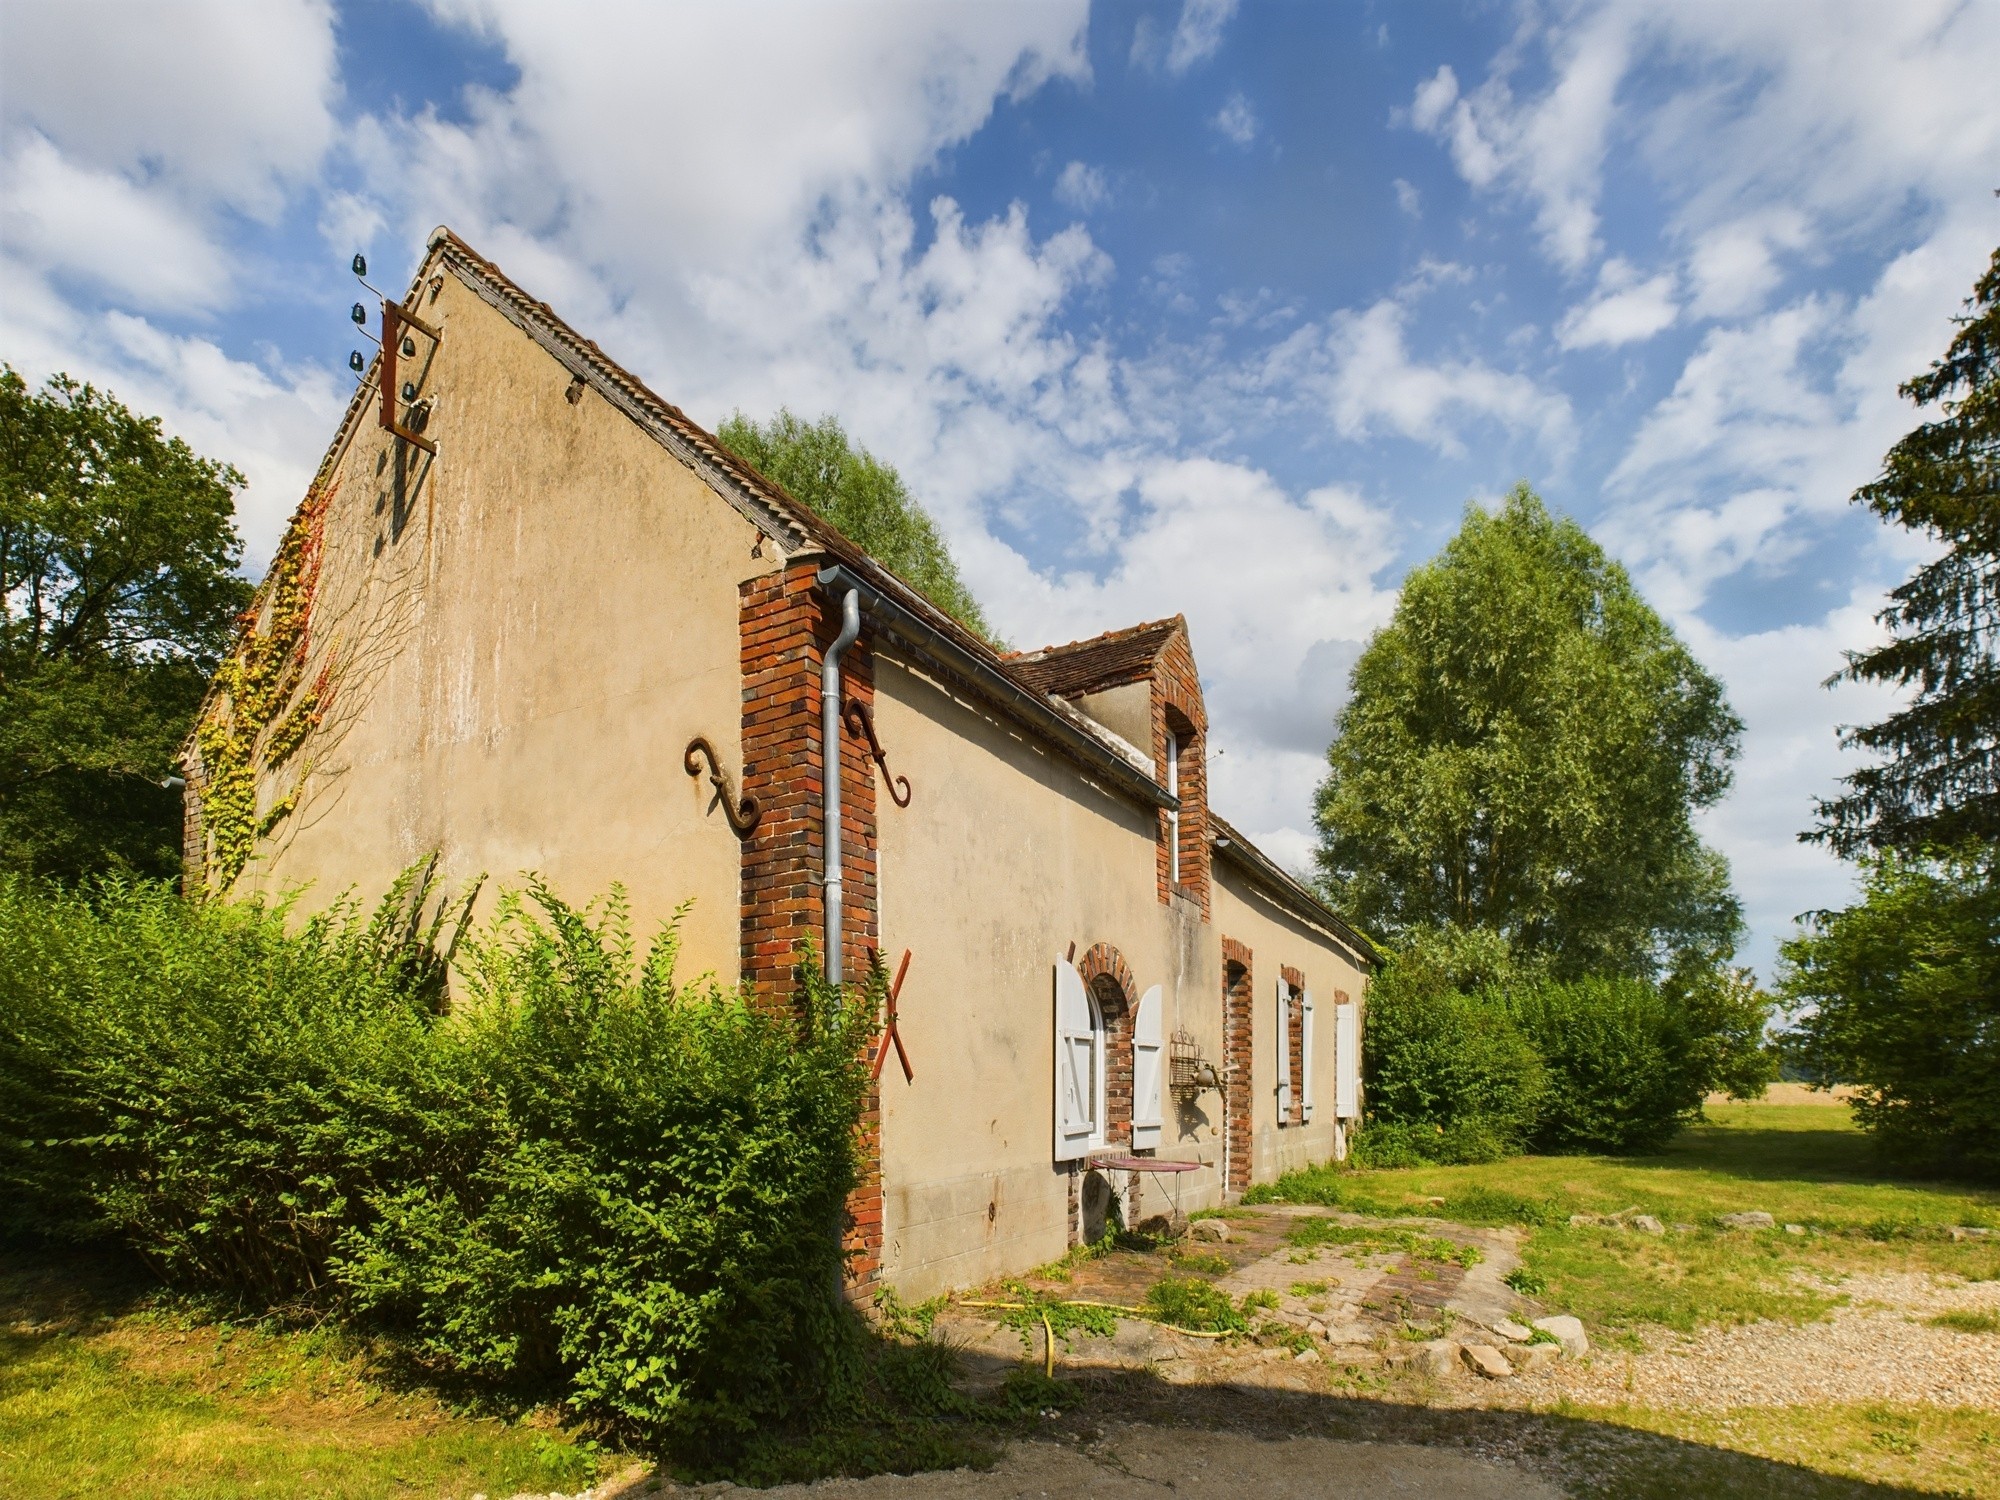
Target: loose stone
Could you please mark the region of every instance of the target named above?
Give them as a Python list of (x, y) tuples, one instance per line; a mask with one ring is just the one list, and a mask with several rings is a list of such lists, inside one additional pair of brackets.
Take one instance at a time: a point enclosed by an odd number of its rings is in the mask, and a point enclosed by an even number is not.
[(1548, 1333), (1556, 1339), (1564, 1354), (1572, 1358), (1579, 1358), (1589, 1351), (1589, 1341), (1580, 1320), (1570, 1315), (1557, 1315), (1536, 1320), (1533, 1326)]
[(1717, 1221), (1722, 1228), (1732, 1230), (1746, 1230), (1769, 1229), (1775, 1226), (1776, 1221), (1770, 1213), (1763, 1211), (1748, 1211), (1721, 1215)]
[(1462, 1360), (1473, 1372), (1486, 1379), (1499, 1379), (1511, 1377), (1514, 1368), (1498, 1349), (1488, 1345), (1464, 1345), (1460, 1351)]

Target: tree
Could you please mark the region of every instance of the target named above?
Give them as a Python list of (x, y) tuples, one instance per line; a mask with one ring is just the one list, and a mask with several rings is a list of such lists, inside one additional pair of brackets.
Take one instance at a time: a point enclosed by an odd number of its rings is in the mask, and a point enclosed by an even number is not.
[(1812, 913), (1801, 932), (1782, 946), (1778, 986), (1793, 1022), (1785, 1050), (1810, 1078), (1857, 1084), (1856, 1120), (1895, 1155), (2000, 1177), (2000, 884), (1990, 851), (1925, 858), (1890, 851), (1864, 858), (1864, 900), (1844, 910)]
[(179, 796), (161, 785), (173, 772), (175, 753), (252, 590), (235, 572), (242, 549), (233, 522), (233, 491), (245, 482), (239, 473), (163, 436), (157, 419), (138, 417), (109, 394), (58, 374), (36, 393), (10, 367), (0, 366), (0, 867), (68, 878), (104, 870), (169, 876), (180, 868)]
[(981, 609), (961, 579), (956, 564), (931, 517), (914, 498), (895, 469), (853, 445), (838, 419), (830, 414), (809, 424), (784, 408), (761, 424), (736, 411), (719, 427), (718, 436), (725, 445), (822, 517), (948, 614), (989, 642), (998, 645)]
[(1723, 857), (1699, 841), (1691, 817), (1727, 791), (1742, 727), (1719, 686), (1638, 594), (1625, 573), (1571, 520), (1554, 517), (1523, 483), (1494, 515), (1473, 507), (1441, 556), (1409, 575), (1395, 614), (1359, 657), (1316, 802), (1320, 869), (1337, 900), (1389, 939), (1418, 926), (1483, 927), (1502, 933), (1517, 952), (1545, 957), (1558, 978), (1600, 972), (1650, 978), (1695, 954), (1713, 965), (1731, 953), (1742, 920)]
[(1892, 639), (1872, 651), (1848, 653), (1846, 669), (1831, 679), (1889, 684), (1912, 693), (1908, 704), (1878, 724), (1845, 729), (1842, 742), (1886, 757), (1846, 777), (1846, 794), (1819, 804), (1820, 826), (1802, 837), (1828, 842), (1844, 856), (1869, 848), (1910, 853), (1967, 842), (2000, 843), (2000, 494), (2000, 249), (1996, 249), (1944, 358), (1898, 389), (1919, 406), (1939, 406), (1940, 418), (1915, 428), (1887, 453), (1881, 476), (1854, 495), (1885, 521), (1926, 533), (1947, 548), (1890, 594), (1891, 603), (1876, 616)]

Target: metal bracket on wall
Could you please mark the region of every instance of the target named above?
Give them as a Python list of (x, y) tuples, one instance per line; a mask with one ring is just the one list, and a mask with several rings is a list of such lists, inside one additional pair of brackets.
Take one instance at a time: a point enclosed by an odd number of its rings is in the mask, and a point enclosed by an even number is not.
[[(893, 1043), (908, 1084), (914, 1080), (913, 1069), (898, 1028), (897, 1002), (902, 984), (911, 960), (911, 951), (905, 949), (894, 980), (887, 988), (885, 1029), (878, 1041), (872, 1068), (872, 1078), (878, 1082), (889, 1047)], [(876, 949), (869, 948), (871, 966), (880, 969), (880, 956)]]
[(892, 776), (886, 763), (886, 757), (878, 739), (869, 708), (858, 699), (850, 699), (846, 706), (844, 718), (850, 732), (866, 740), (872, 757), (878, 767), (889, 790), (892, 801), (899, 807), (907, 807), (911, 799), (911, 788), (907, 777)]
[(381, 407), (378, 424), (396, 436), (435, 457), (437, 450), (435, 443), (399, 420), (398, 357), (403, 336), (401, 326), (406, 324), (428, 337), (434, 344), (441, 343), (441, 332), (428, 322), (403, 308), (400, 304), (383, 298), (381, 353)]
[(690, 776), (702, 775), (701, 758), (706, 757), (708, 778), (716, 791), (730, 827), (741, 838), (747, 838), (755, 829), (761, 817), (761, 808), (753, 796), (745, 794), (739, 802), (712, 746), (704, 737), (697, 736), (688, 743), (684, 755), (684, 766)]

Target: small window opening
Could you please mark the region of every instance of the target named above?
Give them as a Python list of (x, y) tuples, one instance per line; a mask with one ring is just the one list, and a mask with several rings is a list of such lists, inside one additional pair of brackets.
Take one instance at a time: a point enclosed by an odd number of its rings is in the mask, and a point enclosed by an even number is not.
[[(1169, 881), (1177, 886), (1181, 880), (1180, 830), (1180, 814), (1177, 808), (1168, 812)], [(1177, 798), (1180, 790), (1179, 775), (1180, 743), (1177, 735), (1170, 730), (1166, 736), (1167, 790)]]

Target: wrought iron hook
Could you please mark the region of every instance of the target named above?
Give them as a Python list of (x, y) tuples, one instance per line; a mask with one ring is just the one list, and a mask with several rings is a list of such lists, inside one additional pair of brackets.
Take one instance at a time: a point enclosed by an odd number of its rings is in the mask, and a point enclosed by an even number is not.
[(713, 747), (703, 736), (697, 736), (688, 743), (684, 755), (684, 765), (688, 774), (695, 776), (702, 774), (700, 758), (707, 757), (709, 779), (716, 790), (724, 813), (733, 831), (741, 838), (746, 838), (753, 832), (761, 817), (761, 807), (754, 797), (746, 794), (738, 801)]
[(870, 709), (858, 699), (849, 699), (845, 709), (844, 718), (850, 732), (866, 740), (873, 760), (879, 768), (892, 800), (898, 807), (907, 807), (911, 799), (911, 786), (906, 776), (892, 776), (886, 763), (886, 756), (877, 737)]

